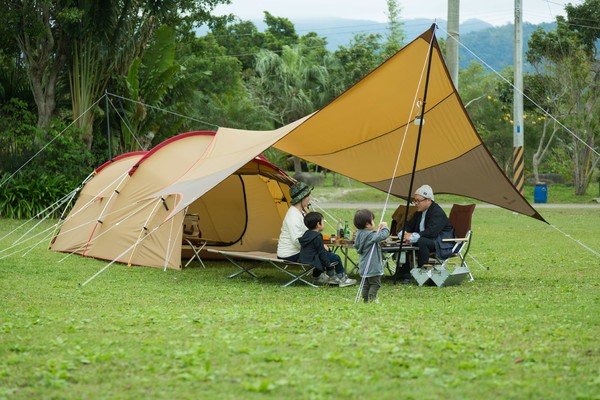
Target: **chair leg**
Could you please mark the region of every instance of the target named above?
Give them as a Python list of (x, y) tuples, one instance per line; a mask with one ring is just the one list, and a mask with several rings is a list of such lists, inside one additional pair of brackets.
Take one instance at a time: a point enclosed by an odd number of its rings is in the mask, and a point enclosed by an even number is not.
[(188, 267), (188, 266), (196, 257), (201, 264), (203, 268), (206, 268), (200, 256), (200, 253), (206, 245), (207, 242), (202, 242), (202, 243), (197, 249), (194, 245), (189, 239), (185, 239), (188, 244), (191, 248), (194, 253), (194, 254), (188, 261), (183, 268)]

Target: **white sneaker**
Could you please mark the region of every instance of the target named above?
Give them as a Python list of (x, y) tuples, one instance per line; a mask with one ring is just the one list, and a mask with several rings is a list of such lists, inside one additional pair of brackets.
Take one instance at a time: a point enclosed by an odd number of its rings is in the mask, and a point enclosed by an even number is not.
[(358, 282), (354, 279), (348, 278), (347, 275), (342, 276), (344, 277), (338, 278), (337, 278), (339, 282), (339, 287), (345, 287), (353, 285), (354, 285)]

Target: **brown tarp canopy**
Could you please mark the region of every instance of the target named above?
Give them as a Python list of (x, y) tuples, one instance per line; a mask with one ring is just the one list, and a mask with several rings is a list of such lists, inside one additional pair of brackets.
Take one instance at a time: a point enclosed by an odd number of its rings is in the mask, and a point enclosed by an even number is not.
[[(469, 117), (447, 71), (432, 27), (364, 78), (275, 144), (277, 148), (386, 192), (391, 188), (391, 194), (400, 197), (409, 196), (408, 190), (413, 164), (419, 127), (413, 121), (421, 115), (421, 107), (426, 107), (416, 168), (413, 190), (423, 184), (429, 184), (436, 193), (454, 194), (469, 197), (539, 219), (544, 220), (523, 197), (501, 170), (487, 149)], [(427, 95), (427, 104), (423, 104), (429, 49), (433, 45)], [(398, 168), (394, 170), (399, 155)]]

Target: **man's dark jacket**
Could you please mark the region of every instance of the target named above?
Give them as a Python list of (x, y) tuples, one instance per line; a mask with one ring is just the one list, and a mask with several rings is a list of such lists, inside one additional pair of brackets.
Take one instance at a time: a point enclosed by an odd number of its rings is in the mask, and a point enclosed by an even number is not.
[(420, 231), (420, 224), (422, 212), (416, 212), (407, 223), (405, 227), (405, 232), (418, 232), (420, 236), (434, 240), (438, 257), (446, 258), (451, 254), (451, 250), (455, 243), (453, 242), (443, 242), (442, 239), (454, 238), (454, 229), (442, 208), (436, 203), (433, 200), (425, 215), (425, 230)]

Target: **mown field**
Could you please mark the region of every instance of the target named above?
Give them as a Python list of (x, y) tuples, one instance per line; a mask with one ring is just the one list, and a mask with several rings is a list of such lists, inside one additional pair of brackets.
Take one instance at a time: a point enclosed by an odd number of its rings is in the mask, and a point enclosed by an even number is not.
[[(84, 287), (78, 286), (105, 266), (107, 262), (49, 252), (43, 239), (25, 254), (6, 250), (18, 234), (5, 237), (20, 221), (0, 220), (0, 384), (0, 398), (15, 399), (214, 399), (441, 399), (600, 399), (600, 209), (545, 209), (542, 213), (553, 226), (492, 207), (475, 210), (471, 270), (476, 280), (458, 286), (442, 288), (385, 283), (380, 292), (381, 305), (354, 303), (357, 287), (315, 289), (301, 285), (282, 289), (285, 277), (268, 267), (256, 269), (259, 279), (225, 277), (236, 270), (226, 261), (209, 261), (205, 270), (198, 263), (180, 272), (114, 264)], [(352, 210), (329, 210), (334, 215), (344, 219)], [(575, 239), (597, 252), (584, 249)]]

